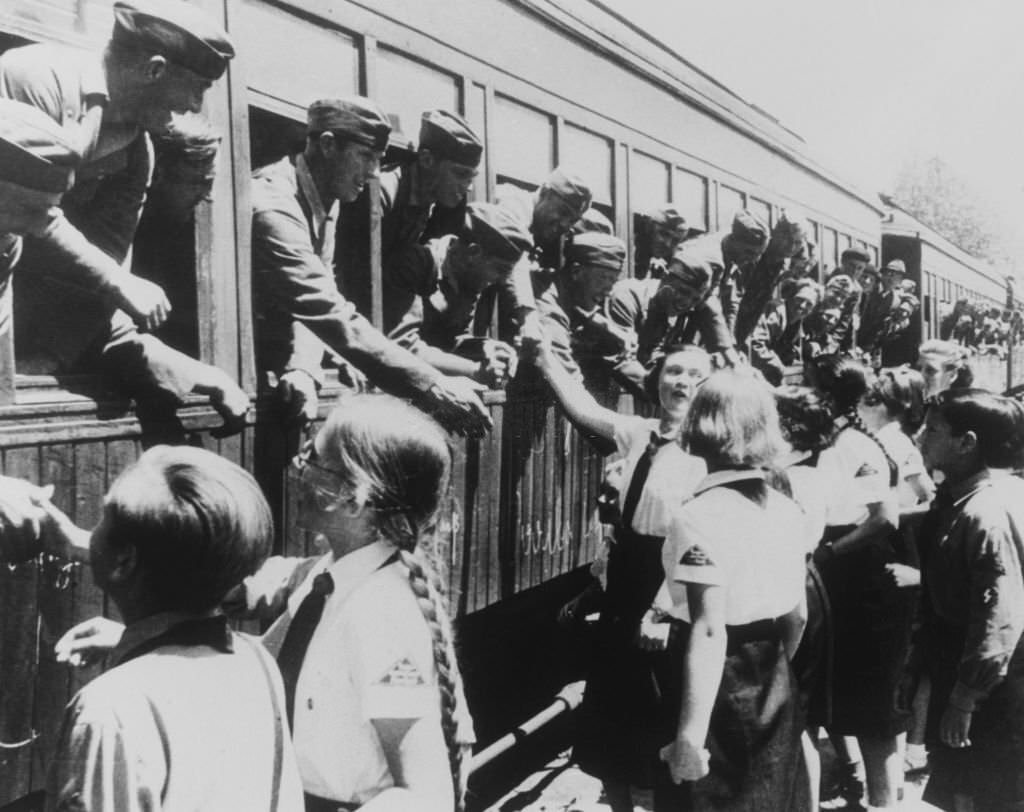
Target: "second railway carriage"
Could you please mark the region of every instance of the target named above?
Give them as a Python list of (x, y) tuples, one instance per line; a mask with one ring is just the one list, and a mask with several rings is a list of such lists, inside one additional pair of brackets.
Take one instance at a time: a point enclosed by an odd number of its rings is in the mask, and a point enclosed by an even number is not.
[[(168, 438), (213, 448), (255, 472), (275, 508), (281, 552), (303, 552), (308, 541), (287, 533), (294, 498), (283, 472), (299, 438), (286, 432), (255, 367), (250, 289), (250, 171), (296, 144), (310, 100), (359, 92), (374, 98), (413, 134), (423, 110), (441, 107), (461, 112), (484, 138), (486, 152), (474, 196), (489, 199), (500, 181), (534, 189), (558, 164), (581, 174), (620, 235), (630, 238), (635, 212), (673, 201), (693, 227), (715, 231), (743, 207), (773, 223), (783, 208), (800, 212), (811, 221), (823, 265), (834, 268), (843, 249), (856, 244), (879, 258), (879, 209), (875, 201), (852, 188), (810, 157), (804, 142), (780, 123), (606, 8), (590, 0), (294, 0), (194, 0), (223, 20), (238, 44), (239, 56), (207, 96), (206, 116), (225, 134), (211, 203), (201, 203), (185, 254), (195, 258), (179, 271), (197, 303), (190, 330), (201, 358), (226, 370), (253, 396), (252, 415), (243, 434), (221, 441), (210, 434), (218, 421), (208, 402), (194, 397), (173, 422), (153, 424), (95, 379), (23, 375), (11, 334), (0, 336), (0, 457), (3, 473), (56, 484), (56, 502), (86, 527), (99, 519), (99, 499), (112, 478), (147, 445)], [(487, 398), (496, 429), (486, 439), (459, 444), (450, 568), (453, 602), (460, 616), (468, 687), (482, 741), (537, 703), (576, 668), (549, 629), (554, 608), (582, 583), (601, 534), (591, 509), (603, 462), (542, 395), (515, 399), (494, 391)], [(51, 562), (0, 570), (0, 805), (40, 787), (62, 706), (90, 673), (73, 673), (53, 661), (52, 644), (70, 624), (108, 609), (88, 573)], [(98, 48), (110, 32), (112, 0), (6, 0), (0, 10), (0, 50), (36, 40)], [(381, 321), (379, 266), (363, 296), (371, 318)], [(328, 385), (322, 410), (334, 404), (342, 389)]]
[[(957, 300), (965, 300), (981, 311), (1014, 306), (1008, 299), (1007, 278), (986, 262), (970, 255), (884, 197), (888, 205), (881, 229), (882, 261), (903, 260), (907, 270), (907, 279), (915, 283), (922, 306), (911, 327), (895, 347), (891, 363), (915, 363), (917, 346), (924, 340), (950, 337), (942, 328), (942, 322), (952, 311)], [(978, 383), (999, 391), (1021, 378), (1002, 358), (993, 356), (975, 359), (974, 364), (979, 377)]]

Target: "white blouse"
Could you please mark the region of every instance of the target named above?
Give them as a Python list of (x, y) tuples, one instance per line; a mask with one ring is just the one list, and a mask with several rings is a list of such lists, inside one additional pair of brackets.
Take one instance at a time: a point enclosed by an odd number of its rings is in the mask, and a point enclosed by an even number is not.
[[(692, 495), (696, 487), (706, 474), (706, 466), (703, 460), (683, 450), (678, 441), (673, 440), (657, 450), (651, 464), (651, 468), (638, 502), (632, 522), (632, 529), (640, 534), (663, 537), (666, 533), (673, 511)], [(616, 426), (615, 441), (619, 452), (624, 455), (625, 461), (619, 493), (619, 508), (622, 509), (637, 463), (648, 447), (652, 432), (658, 433), (659, 421), (636, 416), (626, 416)]]
[(832, 465), (838, 479), (839, 489), (834, 500), (829, 505), (827, 520), (828, 526), (856, 525), (866, 520), (870, 514), (867, 506), (895, 498), (890, 484), (890, 470), (885, 454), (876, 442), (862, 432), (849, 426), (840, 431), (832, 447), (823, 451), (820, 457), (820, 464)]
[(686, 584), (695, 583), (722, 586), (726, 591), (726, 624), (737, 625), (782, 616), (804, 601), (806, 540), (804, 512), (793, 500), (769, 488), (764, 504), (758, 504), (732, 488), (717, 486), (731, 482), (761, 478), (759, 471), (716, 471), (705, 478), (690, 501), (678, 509), (671, 523), (662, 554), (667, 590), (672, 606), (669, 614), (686, 621), (690, 620), (686, 591)]

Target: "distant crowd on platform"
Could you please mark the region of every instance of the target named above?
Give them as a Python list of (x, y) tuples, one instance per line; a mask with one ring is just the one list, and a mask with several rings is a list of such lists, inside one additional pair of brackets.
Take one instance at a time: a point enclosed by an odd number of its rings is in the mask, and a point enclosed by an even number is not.
[[(474, 739), (444, 589), (444, 540), (450, 529), (451, 433), (478, 438), (492, 426), (483, 391), (508, 386), (548, 392), (587, 439), (615, 454), (602, 489), (602, 521), (613, 529), (591, 587), (561, 613), (565, 627), (594, 637), (590, 673), (576, 732), (575, 760), (602, 780), (613, 810), (633, 809), (632, 787), (653, 784), (656, 810), (811, 810), (834, 795), (876, 809), (897, 809), (905, 768), (932, 763), (926, 798), (951, 812), (1008, 812), (1024, 806), (1024, 481), (1024, 408), (1015, 400), (972, 387), (969, 348), (1005, 347), (1018, 339), (1017, 317), (957, 305), (942, 323), (944, 339), (909, 348), (906, 339), (921, 302), (900, 258), (876, 268), (866, 248), (850, 246), (825, 274), (803, 220), (785, 211), (772, 226), (741, 210), (722, 232), (701, 234), (669, 203), (637, 217), (632, 242), (634, 277), (622, 279), (629, 249), (578, 174), (559, 167), (535, 190), (499, 183), (492, 203), (466, 201), (484, 157), (480, 135), (452, 110), (425, 111), (415, 148), (371, 99), (314, 100), (302, 149), (254, 169), (246, 199), (251, 203), (252, 303), (260, 393), (279, 399), (284, 425), (320, 421), (319, 393), (329, 379), (348, 390), (288, 469), (300, 498), (296, 527), (316, 535), (322, 553), (309, 558), (271, 557), (271, 511), (253, 476), (213, 453), (181, 445), (151, 447), (109, 487), (99, 527), (82, 531), (52, 504), (53, 487), (0, 476), (0, 560), (27, 567), (42, 553), (85, 562), (124, 623), (98, 617), (73, 627), (56, 646), (59, 660), (108, 664), (68, 705), (41, 803), (52, 809), (461, 810)], [(0, 55), (0, 335), (12, 336), (18, 372), (59, 376), (93, 371), (166, 420), (191, 395), (207, 396), (230, 434), (247, 426), (250, 398), (230, 374), (197, 359), (217, 329), (200, 321), (194, 210), (215, 191), (220, 137), (198, 111), (236, 52), (227, 32), (197, 7), (179, 0), (119, 0), (111, 38), (101, 54), (33, 44)], [(827, 729), (839, 761), (835, 776), (820, 776), (813, 730)], [(605, 408), (604, 392), (632, 393), (637, 416)], [(260, 639), (231, 630), (227, 618), (260, 619), (267, 629)], [(379, 259), (379, 297), (369, 295)]]

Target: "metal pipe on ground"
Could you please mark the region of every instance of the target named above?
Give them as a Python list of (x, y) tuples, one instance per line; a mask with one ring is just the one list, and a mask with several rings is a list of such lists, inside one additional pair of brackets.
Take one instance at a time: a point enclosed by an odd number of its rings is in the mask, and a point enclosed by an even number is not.
[(585, 688), (585, 681), (577, 681), (566, 685), (559, 691), (554, 700), (549, 706), (479, 752), (470, 760), (469, 775), (486, 765), (541, 728), (562, 714), (578, 707), (582, 701)]

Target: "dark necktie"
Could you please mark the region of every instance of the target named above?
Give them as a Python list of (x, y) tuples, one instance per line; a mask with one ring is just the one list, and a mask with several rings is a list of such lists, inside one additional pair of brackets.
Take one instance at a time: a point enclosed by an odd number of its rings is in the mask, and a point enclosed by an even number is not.
[(672, 441), (672, 438), (663, 437), (652, 430), (648, 446), (638, 460), (628, 487), (624, 501), (621, 517), (621, 526), (626, 530), (632, 530), (632, 522), (640, 497), (649, 474), (654, 456), (661, 447)]
[(296, 685), (306, 652), (317, 625), (321, 618), (326, 600), (334, 589), (334, 583), (330, 574), (325, 572), (314, 577), (311, 591), (302, 601), (289, 626), (277, 658), (284, 685), (287, 712), (290, 726), (293, 720)]

